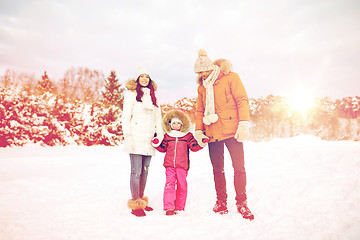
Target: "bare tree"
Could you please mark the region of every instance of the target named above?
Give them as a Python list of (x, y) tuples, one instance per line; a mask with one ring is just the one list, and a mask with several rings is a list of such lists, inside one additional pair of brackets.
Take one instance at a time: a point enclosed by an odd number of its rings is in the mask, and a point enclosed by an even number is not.
[(76, 69), (73, 67), (66, 71), (64, 77), (60, 80), (59, 87), (61, 93), (73, 100), (81, 100), (89, 103), (97, 101), (101, 98), (101, 88), (103, 87), (105, 78), (104, 74), (100, 71), (96, 70), (92, 70), (85, 68), (80, 67)]

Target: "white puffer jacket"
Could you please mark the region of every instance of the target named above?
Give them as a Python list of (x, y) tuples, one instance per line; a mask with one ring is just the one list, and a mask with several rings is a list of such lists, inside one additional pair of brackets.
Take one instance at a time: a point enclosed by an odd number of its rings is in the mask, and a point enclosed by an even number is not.
[[(134, 79), (131, 79), (126, 82), (126, 86), (128, 90), (125, 94), (122, 121), (122, 127), (125, 140), (124, 147), (124, 151), (129, 153), (155, 156), (155, 150), (151, 144), (151, 140), (156, 132), (157, 135), (163, 135), (162, 120), (160, 108), (153, 105), (152, 102), (149, 88), (142, 88), (144, 94), (142, 98), (142, 102), (138, 102), (136, 99), (137, 94), (135, 89), (137, 84)], [(156, 90), (156, 86), (152, 80), (151, 82)]]

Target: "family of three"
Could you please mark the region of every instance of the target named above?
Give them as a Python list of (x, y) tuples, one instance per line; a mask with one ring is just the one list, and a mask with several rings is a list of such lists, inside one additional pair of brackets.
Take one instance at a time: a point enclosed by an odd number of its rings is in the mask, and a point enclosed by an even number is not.
[(195, 72), (198, 76), (198, 96), (197, 100), (195, 130), (194, 135), (190, 131), (190, 119), (181, 109), (170, 110), (162, 118), (160, 107), (156, 95), (157, 86), (150, 76), (149, 72), (143, 67), (138, 68), (136, 79), (131, 79), (126, 82), (127, 93), (125, 93), (122, 123), (124, 138), (124, 151), (129, 153), (131, 166), (130, 181), (131, 199), (127, 202), (132, 214), (139, 217), (146, 215), (146, 211), (152, 211), (148, 199), (144, 194), (151, 159), (155, 154), (155, 150), (165, 153), (164, 162), (166, 180), (163, 197), (163, 205), (166, 215), (175, 215), (180, 211), (184, 211), (187, 197), (187, 183), (186, 179), (189, 168), (189, 150), (198, 151), (208, 145), (209, 155), (212, 166), (217, 200), (213, 209), (216, 214), (228, 214), (226, 182), (224, 167), (224, 146), (226, 146), (229, 153), (234, 171), (234, 184), (236, 196), (236, 204), (238, 212), (246, 219), (254, 220), (254, 216), (247, 206), (246, 183), (246, 173), (244, 163), (243, 141), (249, 137), (249, 106), (247, 94), (238, 74), (232, 72), (232, 65), (228, 60), (222, 59), (212, 61), (204, 50), (200, 50), (194, 66)]

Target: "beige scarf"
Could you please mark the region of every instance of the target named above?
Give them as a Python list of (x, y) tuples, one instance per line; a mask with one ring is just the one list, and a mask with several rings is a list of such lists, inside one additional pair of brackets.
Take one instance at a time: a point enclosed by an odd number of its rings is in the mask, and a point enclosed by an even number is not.
[(206, 90), (206, 103), (203, 120), (204, 124), (209, 125), (216, 122), (218, 120), (218, 116), (215, 112), (214, 94), (213, 85), (217, 79), (220, 73), (220, 68), (216, 65), (214, 65), (214, 69), (207, 79), (203, 81), (203, 84)]

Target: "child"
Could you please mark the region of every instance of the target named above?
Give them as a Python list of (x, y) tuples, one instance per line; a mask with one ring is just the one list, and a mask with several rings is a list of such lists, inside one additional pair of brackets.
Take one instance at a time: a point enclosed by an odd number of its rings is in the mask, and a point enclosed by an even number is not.
[[(155, 138), (152, 139), (152, 145), (160, 152), (166, 152), (163, 165), (166, 169), (166, 181), (163, 198), (164, 208), (166, 215), (173, 215), (177, 214), (177, 211), (183, 211), (185, 207), (187, 195), (187, 183), (186, 179), (189, 167), (189, 149), (195, 152), (201, 150), (202, 148), (195, 139), (192, 133), (189, 132), (190, 124), (190, 119), (182, 110), (172, 110), (165, 114), (163, 118), (163, 126), (166, 133), (162, 142)], [(209, 141), (205, 138), (205, 142)]]

